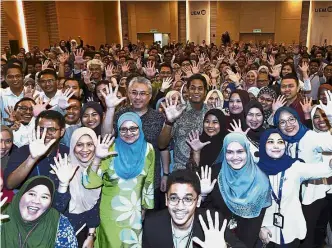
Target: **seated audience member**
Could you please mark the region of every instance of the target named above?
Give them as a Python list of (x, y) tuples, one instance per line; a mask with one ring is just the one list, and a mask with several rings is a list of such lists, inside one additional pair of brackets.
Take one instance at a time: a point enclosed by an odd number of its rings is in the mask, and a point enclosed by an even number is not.
[[(154, 212), (146, 216), (143, 231), (143, 242), (142, 247), (148, 248), (157, 247), (163, 248), (172, 247), (201, 247), (193, 241), (194, 236), (202, 241), (204, 238), (204, 229), (207, 226), (203, 226), (198, 222), (200, 220), (208, 218), (208, 222), (214, 221), (211, 217), (210, 210), (200, 209), (201, 199), (201, 190), (199, 178), (191, 171), (186, 169), (173, 172), (169, 176), (167, 184), (167, 191), (165, 195), (167, 208), (158, 212)], [(238, 240), (234, 234), (226, 227), (225, 234), (225, 242), (232, 247), (246, 247), (242, 242)], [(219, 212), (211, 211), (214, 218), (219, 218), (219, 223), (223, 222), (224, 216)], [(226, 247), (221, 244), (218, 244), (218, 247)], [(163, 236), (159, 234), (163, 232)]]
[(5, 211), (5, 215), (9, 215), (9, 220), (4, 221), (1, 226), (1, 247), (34, 247), (57, 248), (61, 248), (65, 247), (74, 248), (78, 247), (73, 227), (70, 224), (69, 220), (52, 207), (52, 203), (55, 199), (54, 195), (55, 189), (53, 182), (49, 178), (42, 176), (35, 176), (26, 181), (21, 188)]
[(29, 144), (21, 147), (15, 150), (10, 157), (5, 173), (5, 183), (8, 189), (14, 189), (19, 188), (29, 178), (39, 175), (50, 176), (50, 171), (51, 169), (50, 164), (54, 157), (56, 157), (60, 154), (68, 153), (68, 147), (58, 143), (65, 132), (65, 121), (63, 116), (58, 112), (51, 110), (40, 112), (36, 119), (36, 130), (34, 130), (29, 138)]

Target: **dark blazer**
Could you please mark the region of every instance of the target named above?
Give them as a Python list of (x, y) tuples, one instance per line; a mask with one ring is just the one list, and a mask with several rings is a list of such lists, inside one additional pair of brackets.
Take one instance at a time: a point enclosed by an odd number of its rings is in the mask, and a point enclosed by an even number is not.
[[(160, 211), (151, 213), (145, 218), (143, 229), (143, 235), (142, 248), (174, 248), (173, 237), (171, 223), (171, 217), (167, 209), (165, 209)], [(205, 240), (204, 233), (199, 221), (198, 216), (200, 213), (207, 224), (206, 209), (197, 208), (195, 214), (193, 229), (193, 237), (197, 237), (203, 241)], [(227, 227), (225, 234), (225, 240), (231, 247), (236, 248), (244, 248), (246, 247)], [(220, 227), (221, 228), (224, 219), (221, 213), (219, 211)], [(210, 210), (212, 219), (214, 220), (215, 212), (214, 210)], [(194, 248), (200, 248), (200, 246), (194, 242), (193, 245)]]

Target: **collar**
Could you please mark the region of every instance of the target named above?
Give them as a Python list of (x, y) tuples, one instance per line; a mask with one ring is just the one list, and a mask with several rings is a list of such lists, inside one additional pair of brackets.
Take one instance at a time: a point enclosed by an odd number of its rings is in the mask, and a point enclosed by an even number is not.
[(19, 96), (17, 96), (13, 93), (9, 87), (3, 90), (3, 94), (4, 96), (8, 96), (23, 97), (24, 96), (23, 92), (25, 91), (23, 89), (21, 93)]

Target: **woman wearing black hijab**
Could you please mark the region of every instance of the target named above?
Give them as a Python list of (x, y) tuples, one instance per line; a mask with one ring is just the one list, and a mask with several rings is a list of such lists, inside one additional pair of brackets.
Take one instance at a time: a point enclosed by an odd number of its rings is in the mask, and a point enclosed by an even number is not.
[(229, 112), (230, 116), (227, 119), (227, 129), (228, 129), (232, 128), (230, 124), (234, 123), (238, 124), (240, 120), (240, 122), (242, 127), (244, 127), (245, 123), (245, 118), (244, 107), (249, 103), (250, 99), (249, 94), (247, 91), (238, 89), (231, 93), (229, 100)]
[(98, 136), (102, 134), (102, 124), (104, 117), (102, 106), (99, 103), (95, 102), (89, 102), (84, 104), (81, 110), (81, 116), (80, 116), (82, 124), (82, 127), (86, 127), (90, 128), (95, 131), (96, 135)]
[(224, 138), (227, 133), (225, 126), (226, 121), (226, 117), (222, 111), (218, 109), (210, 109), (205, 115), (203, 123), (203, 132), (200, 136), (198, 131), (192, 131), (189, 135), (187, 142), (192, 148), (192, 156), (196, 164), (196, 165), (203, 166), (208, 165), (210, 166), (216, 163), (221, 162), (219, 160)]

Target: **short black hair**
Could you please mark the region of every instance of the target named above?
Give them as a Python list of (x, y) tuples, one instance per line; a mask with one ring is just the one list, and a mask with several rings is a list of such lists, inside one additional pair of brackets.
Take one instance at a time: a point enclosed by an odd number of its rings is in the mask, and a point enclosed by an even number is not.
[(55, 71), (56, 70), (50, 69), (44, 69), (46, 70), (42, 70), (38, 75), (38, 79), (40, 79), (42, 75), (52, 75), (56, 78), (54, 79), (58, 79), (57, 75)]
[[(81, 103), (81, 99), (78, 97), (74, 95), (70, 97), (68, 101), (71, 100), (75, 100)], [(82, 108), (81, 104), (80, 105)]]
[(282, 81), (288, 79), (294, 79), (296, 82), (297, 86), (299, 86), (299, 81), (295, 73), (290, 73), (288, 74), (287, 74), (282, 78), (281, 83), (282, 85)]
[(204, 86), (205, 92), (207, 89), (207, 83), (206, 79), (203, 75), (199, 74), (193, 74), (193, 75), (189, 77), (187, 84), (187, 86), (188, 90), (191, 85), (191, 83), (192, 81), (197, 79), (202, 81)]
[(164, 63), (160, 65), (160, 72), (162, 67), (166, 67), (170, 69), (171, 73), (173, 73), (173, 70), (170, 64)]
[(9, 63), (5, 66), (4, 71), (4, 75), (6, 76), (8, 72), (9, 69), (18, 69), (22, 75), (23, 73), (22, 67), (15, 64), (9, 64)]
[(313, 63), (317, 63), (319, 67), (320, 63), (320, 60), (318, 59), (312, 59), (309, 61), (309, 65)]
[(30, 101), (34, 103), (35, 105), (36, 103), (33, 99), (26, 97), (24, 97), (18, 101), (15, 105), (14, 107), (14, 111), (16, 111), (18, 107), (18, 105), (22, 102), (26, 101)]
[(66, 82), (69, 81), (76, 81), (77, 82), (80, 89), (82, 88), (82, 86), (79, 81), (80, 80), (78, 80), (74, 78), (70, 78), (64, 79), (66, 78), (60, 78), (62, 79), (58, 78), (60, 79), (58, 80), (65, 79), (64, 83), (63, 84), (64, 86)]
[(183, 184), (190, 184), (193, 188), (197, 195), (200, 195), (201, 193), (200, 181), (198, 177), (194, 172), (189, 169), (186, 169), (182, 170), (178, 170), (171, 173), (168, 178), (167, 183), (167, 194), (173, 184), (178, 184), (176, 183)]
[(63, 129), (65, 128), (65, 120), (64, 116), (57, 111), (53, 110), (44, 110), (46, 111), (42, 111), (37, 117), (35, 122), (35, 126), (37, 127), (40, 119), (43, 118), (56, 121), (62, 130)]

